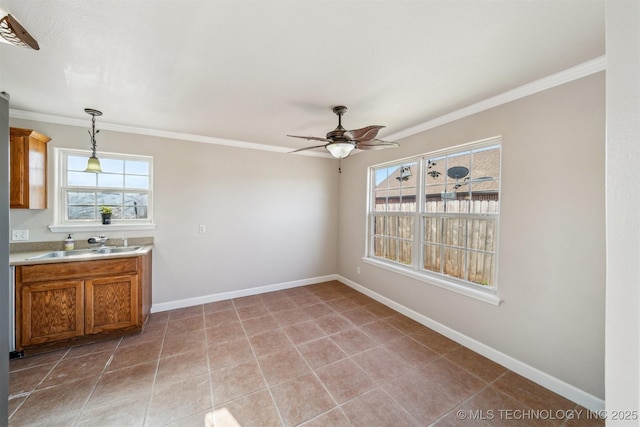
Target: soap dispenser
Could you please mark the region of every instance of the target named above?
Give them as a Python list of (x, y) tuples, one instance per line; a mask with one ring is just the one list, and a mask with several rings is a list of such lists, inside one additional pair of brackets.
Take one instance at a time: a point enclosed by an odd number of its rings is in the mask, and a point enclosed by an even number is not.
[(75, 246), (74, 240), (71, 235), (70, 233), (65, 241), (64, 248), (64, 250), (73, 250)]

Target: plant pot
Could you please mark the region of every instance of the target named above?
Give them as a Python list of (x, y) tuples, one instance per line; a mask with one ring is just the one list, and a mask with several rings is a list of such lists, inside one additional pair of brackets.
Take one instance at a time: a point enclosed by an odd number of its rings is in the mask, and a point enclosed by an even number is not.
[(101, 213), (102, 219), (102, 224), (111, 224), (111, 221), (112, 213)]

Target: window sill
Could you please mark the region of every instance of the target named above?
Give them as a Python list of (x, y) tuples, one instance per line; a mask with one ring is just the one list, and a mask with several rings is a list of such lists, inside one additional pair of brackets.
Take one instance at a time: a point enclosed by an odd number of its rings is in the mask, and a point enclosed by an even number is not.
[(455, 284), (442, 279), (427, 276), (423, 274), (382, 261), (366, 257), (362, 257), (363, 262), (421, 281), (474, 299), (497, 306), (503, 301), (494, 293)]
[(156, 228), (156, 224), (152, 223), (136, 224), (126, 223), (120, 224), (114, 223), (106, 225), (93, 223), (91, 224), (74, 224), (52, 225), (48, 226), (51, 232), (79, 232), (94, 231), (98, 232), (113, 231), (122, 231), (145, 230), (151, 230)]

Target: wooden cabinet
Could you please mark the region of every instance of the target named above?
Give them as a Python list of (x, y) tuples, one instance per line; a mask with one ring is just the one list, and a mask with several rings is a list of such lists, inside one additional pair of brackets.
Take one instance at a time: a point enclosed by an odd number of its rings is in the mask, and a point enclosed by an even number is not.
[(138, 275), (127, 275), (124, 276), (97, 278), (85, 281), (85, 293), (86, 333), (90, 334), (136, 326), (138, 321)]
[(24, 315), (22, 319), (23, 323), (21, 338), (23, 345), (31, 345), (77, 337), (84, 335), (83, 284), (79, 279), (71, 281), (56, 281), (26, 285), (20, 288), (21, 304), (21, 311)]
[(10, 132), (10, 208), (35, 209), (47, 209), (47, 144), (50, 138), (34, 130), (11, 127)]
[(16, 266), (16, 349), (36, 352), (80, 342), (140, 332), (149, 314), (151, 303), (151, 252), (142, 256), (75, 262), (52, 263)]

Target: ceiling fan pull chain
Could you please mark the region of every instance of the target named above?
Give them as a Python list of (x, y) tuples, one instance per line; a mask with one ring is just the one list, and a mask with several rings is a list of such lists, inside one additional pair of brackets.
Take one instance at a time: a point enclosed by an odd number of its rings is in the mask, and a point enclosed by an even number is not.
[(338, 171), (341, 175), (341, 160), (343, 159), (339, 158), (339, 166)]

